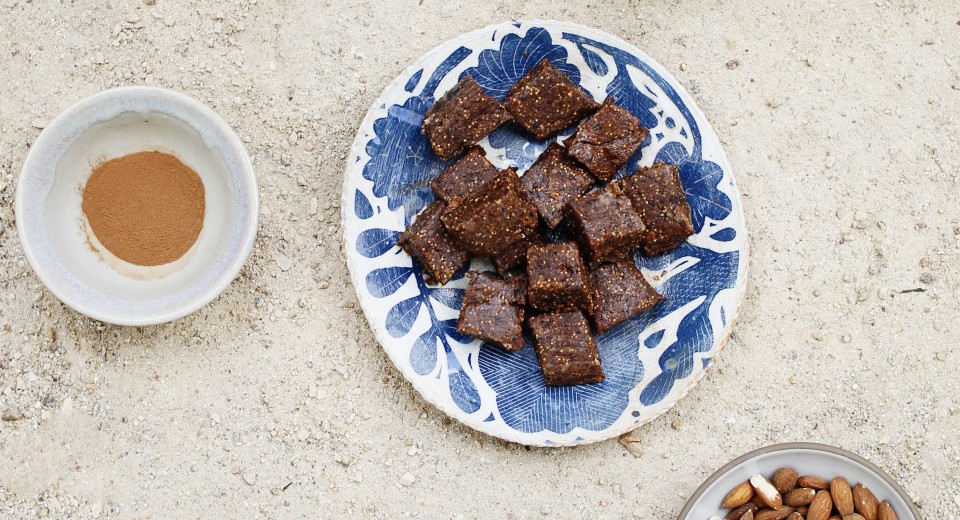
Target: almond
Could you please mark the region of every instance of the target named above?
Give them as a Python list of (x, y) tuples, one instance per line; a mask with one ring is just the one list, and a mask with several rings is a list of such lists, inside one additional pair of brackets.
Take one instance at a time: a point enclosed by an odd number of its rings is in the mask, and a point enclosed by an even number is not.
[(794, 507), (805, 506), (810, 504), (816, 494), (816, 491), (810, 488), (798, 488), (786, 494), (783, 498), (783, 504)]
[(754, 515), (755, 520), (785, 520), (790, 514), (794, 512), (794, 509), (790, 507), (782, 507), (779, 509), (763, 509)]
[(851, 488), (847, 480), (842, 477), (836, 477), (831, 481), (830, 488), (831, 495), (835, 506), (840, 515), (844, 517), (854, 512), (854, 506)]
[(805, 475), (798, 478), (797, 485), (801, 487), (811, 488), (815, 490), (825, 490), (829, 488), (829, 483), (825, 480), (819, 477), (811, 475)]
[(854, 487), (852, 492), (855, 510), (866, 520), (878, 520), (879, 506), (878, 500), (872, 492), (866, 487), (858, 483)]
[(725, 520), (739, 520), (749, 511), (755, 513), (760, 509), (752, 503), (749, 502), (729, 512), (725, 518)]
[(859, 514), (855, 513), (852, 514), (843, 516), (841, 520), (865, 520), (864, 517)]
[(788, 516), (786, 520), (802, 520), (804, 519), (803, 515), (798, 512), (795, 511)]
[(897, 515), (888, 501), (886, 499), (880, 503), (878, 514), (878, 520), (899, 520)]
[[(782, 497), (775, 487), (765, 478), (762, 475), (758, 474), (750, 478), (750, 483), (756, 492), (757, 496), (764, 505), (772, 509), (780, 509), (782, 506)], [(756, 517), (759, 519), (759, 515)]]
[(777, 470), (772, 477), (771, 482), (778, 491), (783, 495), (787, 493), (795, 487), (798, 479), (798, 473), (792, 468), (785, 467)]
[(744, 515), (739, 518), (739, 520), (755, 520), (754, 510), (750, 509)]
[(828, 519), (833, 508), (833, 502), (830, 492), (824, 490), (818, 492), (813, 500), (810, 504), (806, 518), (806, 520), (828, 520)]
[(745, 481), (732, 489), (726, 496), (721, 505), (721, 509), (728, 509), (737, 508), (749, 502), (754, 496), (754, 489), (749, 481)]

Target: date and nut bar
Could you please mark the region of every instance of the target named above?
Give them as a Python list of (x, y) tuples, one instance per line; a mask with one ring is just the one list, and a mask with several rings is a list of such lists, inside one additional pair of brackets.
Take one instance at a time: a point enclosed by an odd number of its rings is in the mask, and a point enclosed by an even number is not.
[(459, 270), (467, 265), (470, 259), (467, 253), (457, 246), (448, 234), (440, 219), (442, 214), (446, 209), (446, 204), (441, 201), (434, 201), (416, 217), (413, 223), (400, 235), (397, 244), (423, 267), (426, 283), (445, 285)]
[(451, 160), (467, 148), (475, 144), (495, 129), (510, 120), (510, 115), (498, 101), (485, 93), (473, 77), (467, 75), (432, 105), (423, 117), (422, 132), (427, 138), (435, 154), (442, 160)]
[(647, 256), (655, 256), (666, 252), (678, 246), (695, 232), (692, 220), (691, 211), (679, 174), (678, 166), (658, 162), (649, 167), (641, 168), (631, 176), (617, 181), (625, 194), (629, 197), (645, 226), (643, 250)]
[(538, 315), (528, 319), (527, 323), (531, 333), (535, 350), (541, 366), (545, 384), (551, 386), (587, 384), (603, 382), (604, 378), (599, 352), (586, 319), (581, 311), (576, 310), (568, 312), (557, 312)]
[(598, 109), (600, 105), (585, 91), (571, 81), (569, 77), (545, 58), (535, 66), (509, 90), (503, 104), (514, 120), (534, 136), (536, 140), (543, 141), (557, 134)]

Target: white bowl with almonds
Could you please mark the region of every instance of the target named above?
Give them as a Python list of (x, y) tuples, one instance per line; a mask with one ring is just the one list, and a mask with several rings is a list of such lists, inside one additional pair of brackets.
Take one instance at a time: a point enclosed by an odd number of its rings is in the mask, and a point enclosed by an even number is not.
[(765, 447), (739, 457), (716, 472), (701, 485), (687, 503), (679, 516), (679, 520), (921, 520), (920, 514), (907, 494), (890, 476), (863, 458), (835, 447), (811, 443), (791, 443)]

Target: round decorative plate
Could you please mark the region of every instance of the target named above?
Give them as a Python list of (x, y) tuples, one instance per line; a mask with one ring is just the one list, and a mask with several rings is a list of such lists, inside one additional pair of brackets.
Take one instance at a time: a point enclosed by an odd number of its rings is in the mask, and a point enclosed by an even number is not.
[[(345, 255), (359, 301), (376, 337), (398, 369), (422, 396), (450, 416), (479, 431), (514, 442), (539, 446), (567, 446), (598, 441), (618, 435), (663, 414), (700, 380), (721, 349), (734, 322), (746, 286), (747, 240), (740, 195), (718, 139), (688, 94), (662, 66), (624, 40), (581, 25), (552, 21), (526, 21), (492, 26), (456, 37), (424, 55), (387, 87), (363, 120), (348, 159), (342, 201)], [(396, 245), (396, 238), (434, 197), (429, 184), (448, 164), (435, 157), (421, 131), (422, 116), (431, 105), (466, 74), (472, 75), (487, 93), (502, 100), (511, 86), (542, 59), (548, 59), (599, 101), (611, 96), (636, 116), (651, 134), (617, 177), (658, 161), (677, 164), (691, 208), (696, 234), (677, 249), (658, 257), (635, 256), (635, 261), (666, 301), (597, 338), (606, 381), (593, 385), (546, 387), (532, 345), (512, 354), (457, 332), (456, 323), (466, 282), (462, 272), (444, 287), (425, 284), (420, 266)], [(508, 123), (481, 141), (489, 159), (500, 168), (511, 166), (523, 173), (547, 146)], [(471, 269), (491, 270), (489, 262), (473, 260)]]

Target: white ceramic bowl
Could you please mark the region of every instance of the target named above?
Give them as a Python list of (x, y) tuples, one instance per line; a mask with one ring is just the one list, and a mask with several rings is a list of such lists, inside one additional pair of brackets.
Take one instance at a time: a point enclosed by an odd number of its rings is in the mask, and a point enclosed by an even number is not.
[(723, 518), (728, 511), (718, 508), (725, 496), (732, 488), (759, 473), (768, 478), (780, 467), (792, 467), (801, 475), (810, 474), (829, 479), (838, 476), (846, 478), (852, 485), (860, 483), (869, 488), (880, 501), (888, 500), (900, 520), (921, 520), (921, 516), (907, 494), (892, 478), (870, 462), (852, 453), (830, 446), (812, 443), (788, 443), (765, 447), (746, 454), (732, 461), (717, 471), (701, 485), (687, 503), (679, 516), (678, 520), (707, 520), (715, 515)]
[[(204, 104), (184, 94), (156, 87), (122, 87), (101, 92), (71, 106), (47, 125), (28, 153), (19, 180), (15, 205), (17, 229), (29, 263), (49, 290), (68, 306), (88, 316), (109, 323), (135, 326), (159, 324), (185, 316), (210, 302), (231, 283), (250, 254), (256, 236), (258, 217), (258, 191), (252, 165), (241, 141), (225, 121)], [(155, 150), (173, 154), (199, 174), (205, 189), (205, 213), (202, 231), (193, 247), (179, 260), (159, 266), (147, 267), (126, 263), (95, 244), (81, 209), (82, 190), (93, 169), (103, 161), (135, 152)]]

